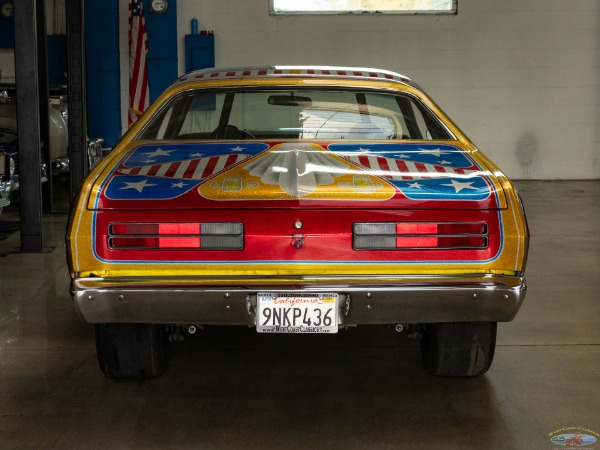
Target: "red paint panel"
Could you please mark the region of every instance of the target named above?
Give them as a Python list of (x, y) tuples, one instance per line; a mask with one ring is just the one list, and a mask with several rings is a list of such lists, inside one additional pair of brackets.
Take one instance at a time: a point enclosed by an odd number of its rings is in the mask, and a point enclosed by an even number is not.
[[(342, 210), (331, 209), (313, 210), (299, 210), (278, 208), (260, 210), (208, 209), (166, 211), (157, 210), (101, 211), (95, 213), (96, 222), (95, 251), (98, 257), (108, 261), (145, 261), (149, 263), (164, 261), (187, 261), (201, 263), (205, 261), (235, 261), (240, 264), (255, 261), (287, 261), (370, 262), (484, 261), (494, 258), (502, 245), (497, 211), (455, 210), (390, 210), (364, 209)], [(196, 229), (187, 229), (188, 224), (212, 222), (244, 222), (244, 246), (242, 250), (191, 250), (174, 247), (155, 250), (123, 250), (124, 244), (112, 249), (108, 247), (108, 231), (111, 224), (127, 222), (146, 223), (171, 222), (177, 232), (197, 234)], [(384, 222), (388, 223), (415, 222), (472, 222), (463, 228), (465, 234), (481, 230), (487, 222), (488, 243), (484, 248), (464, 250), (445, 250), (440, 248), (464, 245), (475, 246), (485, 245), (483, 236), (460, 236), (453, 238), (438, 237), (439, 249), (408, 250), (408, 241), (403, 241), (399, 250), (353, 250), (352, 224), (361, 222)], [(461, 225), (453, 225), (454, 229), (440, 223), (438, 230), (440, 234), (450, 232), (457, 235)], [(305, 237), (303, 246), (299, 249), (294, 246), (292, 235), (301, 232)], [(294, 228), (294, 223), (299, 220), (304, 224), (301, 230)], [(141, 230), (132, 228), (125, 230), (137, 232)], [(148, 241), (144, 245), (158, 247)], [(163, 230), (170, 230), (167, 225), (163, 225)]]

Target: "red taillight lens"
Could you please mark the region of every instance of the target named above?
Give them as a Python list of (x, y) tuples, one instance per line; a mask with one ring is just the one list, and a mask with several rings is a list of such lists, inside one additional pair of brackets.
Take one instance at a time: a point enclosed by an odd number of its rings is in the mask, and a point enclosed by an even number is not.
[(243, 223), (114, 223), (109, 226), (108, 240), (109, 248), (119, 250), (159, 249), (206, 250), (239, 250), (243, 248)]
[(487, 224), (478, 222), (470, 223), (443, 223), (421, 222), (408, 222), (404, 223), (355, 223), (353, 229), (353, 245), (356, 250), (385, 250), (400, 249), (407, 250), (430, 249), (479, 249), (486, 248), (488, 243), (487, 230)]
[(438, 231), (438, 225), (435, 223), (396, 223), (396, 248), (426, 248), (437, 247), (438, 243), (438, 239), (436, 235)]
[(178, 235), (187, 234), (200, 234), (201, 232), (200, 228), (202, 224), (196, 223), (159, 223), (158, 226), (159, 234), (163, 235), (166, 234), (173, 234)]
[(159, 224), (153, 223), (154, 224), (138, 223), (119, 223), (115, 224), (111, 224), (108, 232), (112, 235), (155, 235), (159, 234)]

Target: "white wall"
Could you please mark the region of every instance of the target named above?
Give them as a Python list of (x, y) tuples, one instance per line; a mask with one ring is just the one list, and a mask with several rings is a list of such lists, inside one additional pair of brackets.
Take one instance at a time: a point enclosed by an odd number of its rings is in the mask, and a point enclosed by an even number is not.
[(471, 138), (488, 155), (512, 178), (553, 179), (600, 178), (600, 1), (590, 0), (458, 0), (458, 16), (269, 16), (267, 0), (177, 0), (180, 72), (184, 70), (183, 36), (190, 32), (190, 20), (196, 16), (201, 28), (215, 31), (217, 66), (284, 64), (347, 65), (385, 68), (403, 73), (418, 82)]

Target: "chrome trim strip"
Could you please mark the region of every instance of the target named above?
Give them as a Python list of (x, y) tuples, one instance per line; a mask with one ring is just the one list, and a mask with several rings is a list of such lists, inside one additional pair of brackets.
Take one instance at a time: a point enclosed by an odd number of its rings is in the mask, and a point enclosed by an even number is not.
[(344, 320), (344, 325), (445, 322), (464, 321), (511, 321), (522, 304), (526, 290), (526, 282), (523, 277), (494, 275), (467, 275), (462, 276), (339, 276), (305, 277), (221, 277), (217, 279), (206, 277), (176, 277), (154, 278), (146, 277), (100, 278), (82, 278), (73, 280), (71, 290), (77, 312), (84, 321), (92, 323), (146, 323), (224, 325), (254, 325), (254, 317), (248, 314), (247, 304), (260, 290), (291, 293), (332, 292), (351, 295), (350, 309)]
[(380, 81), (388, 81), (412, 86), (412, 80), (402, 74), (382, 69), (358, 67), (324, 66), (261, 66), (255, 67), (209, 68), (192, 71), (180, 77), (171, 86), (197, 81), (231, 79), (290, 78), (323, 78), (346, 79), (362, 79)]

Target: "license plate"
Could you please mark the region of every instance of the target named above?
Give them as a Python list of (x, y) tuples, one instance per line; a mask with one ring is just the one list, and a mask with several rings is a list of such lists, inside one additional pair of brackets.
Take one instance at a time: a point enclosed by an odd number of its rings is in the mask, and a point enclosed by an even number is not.
[(257, 293), (257, 331), (263, 333), (338, 333), (338, 313), (339, 295), (334, 293), (308, 294), (276, 293)]

